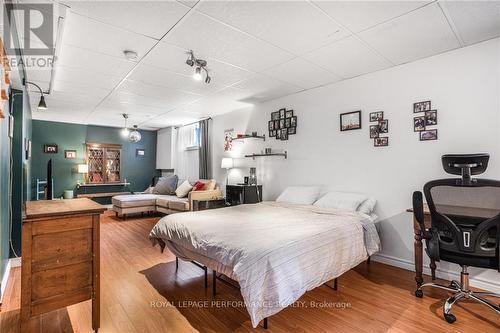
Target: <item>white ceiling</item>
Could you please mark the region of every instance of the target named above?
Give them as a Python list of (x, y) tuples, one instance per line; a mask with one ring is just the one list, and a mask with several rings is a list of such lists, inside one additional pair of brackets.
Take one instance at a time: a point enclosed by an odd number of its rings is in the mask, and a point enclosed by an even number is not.
[[(30, 95), (35, 119), (117, 126), (123, 126), (122, 113), (129, 113), (131, 122), (143, 128), (159, 128), (183, 123), (249, 106), (253, 104), (398, 65), (500, 36), (500, 1), (210, 1), (59, 1), (58, 15), (65, 17), (63, 38), (51, 92), (46, 98), (49, 110), (35, 111), (39, 96), (34, 90)], [(212, 82), (208, 84), (192, 80), (192, 69), (185, 64), (186, 51), (192, 49), (199, 58), (207, 59)], [(32, 67), (27, 74), (29, 80), (41, 85), (44, 91), (50, 89), (51, 71)], [(135, 61), (126, 60), (122, 52), (127, 49), (136, 51), (140, 57)]]

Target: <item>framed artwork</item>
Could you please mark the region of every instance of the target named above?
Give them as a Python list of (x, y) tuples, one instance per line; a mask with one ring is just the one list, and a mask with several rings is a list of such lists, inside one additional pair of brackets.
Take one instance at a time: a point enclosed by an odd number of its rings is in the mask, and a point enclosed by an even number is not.
[(370, 138), (377, 138), (379, 135), (379, 125), (370, 125)]
[(77, 151), (75, 150), (65, 150), (64, 153), (66, 159), (76, 159), (77, 155)]
[(426, 141), (437, 140), (438, 136), (438, 134), (437, 129), (433, 129), (431, 130), (425, 130), (420, 132), (420, 141)]
[(361, 129), (361, 110), (357, 111), (345, 113), (340, 114), (340, 130), (343, 131)]
[(286, 110), (285, 113), (285, 118), (289, 118), (293, 117), (293, 110)]
[(285, 128), (290, 128), (291, 126), (291, 118), (286, 118), (285, 121)]
[(285, 127), (285, 129), (282, 129), (281, 132), (281, 140), (288, 140), (288, 131)]
[(297, 125), (297, 116), (292, 116), (290, 119), (290, 126), (292, 127), (296, 127)]
[(268, 124), (269, 137), (274, 137), (278, 140), (288, 140), (289, 135), (293, 135), (296, 134), (297, 116), (294, 116), (294, 110), (288, 110), (285, 108), (283, 108), (271, 113), (271, 119)]
[(268, 122), (269, 126), (269, 131), (275, 130), (274, 129), (274, 120), (273, 122), (272, 120)]
[(144, 157), (145, 155), (145, 149), (136, 149), (136, 157)]
[(224, 133), (225, 136), (224, 141), (224, 151), (231, 151), (232, 149), (232, 142), (234, 134), (234, 129), (226, 129)]
[(285, 117), (285, 112), (286, 114), (285, 110), (286, 112), (285, 108), (283, 108), (279, 110), (279, 117), (280, 119), (284, 119)]
[(371, 122), (376, 122), (380, 121), (384, 119), (384, 112), (382, 111), (376, 111), (378, 112), (373, 112), (369, 114), (370, 123)]
[(426, 123), (425, 116), (417, 116), (419, 117), (414, 117), (414, 132), (418, 132), (426, 130), (425, 129)]
[(437, 110), (430, 110), (425, 112), (425, 125), (428, 126), (432, 126), (437, 125)]
[(379, 138), (374, 138), (374, 145), (375, 147), (379, 147), (388, 146), (389, 142), (389, 138), (387, 137), (377, 137)]
[(57, 144), (44, 144), (44, 153), (50, 153), (57, 154), (58, 152), (58, 148)]
[(285, 119), (280, 119), (279, 124), (279, 128), (281, 129), (285, 128)]
[(418, 102), (413, 104), (413, 112), (416, 113), (428, 111), (432, 110), (431, 109), (431, 101), (421, 101), (423, 102)]
[(271, 120), (279, 120), (280, 116), (280, 115), (279, 111), (275, 111), (277, 112), (272, 112), (271, 115)]
[(378, 123), (379, 129), (379, 133), (388, 133), (388, 120), (386, 119), (387, 120), (383, 120), (379, 121), (379, 125)]
[(288, 130), (288, 135), (291, 135), (296, 134), (296, 127), (289, 127)]

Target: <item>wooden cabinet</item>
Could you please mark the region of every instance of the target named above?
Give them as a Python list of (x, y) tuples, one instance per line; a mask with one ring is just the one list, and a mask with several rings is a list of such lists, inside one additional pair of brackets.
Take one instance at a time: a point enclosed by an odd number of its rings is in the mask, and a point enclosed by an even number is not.
[(88, 171), (86, 182), (90, 184), (112, 184), (121, 182), (121, 145), (115, 144), (87, 143), (86, 156), (87, 157)]
[(99, 294), (99, 230), (100, 214), (104, 212), (104, 207), (86, 198), (76, 199), (27, 202), (25, 216), (22, 229), (21, 322), (21, 332), (31, 332), (30, 319), (41, 314), (87, 300), (92, 298), (92, 326), (94, 330), (98, 330), (100, 318)]

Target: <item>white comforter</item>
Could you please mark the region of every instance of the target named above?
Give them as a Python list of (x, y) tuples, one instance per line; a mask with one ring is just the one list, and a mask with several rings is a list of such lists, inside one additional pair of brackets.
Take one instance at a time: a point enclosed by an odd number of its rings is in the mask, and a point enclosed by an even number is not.
[(236, 206), (227, 208), (169, 215), (161, 219), (151, 231), (150, 238), (155, 242), (164, 243), (174, 254), (183, 259), (195, 260), (214, 270), (225, 274), (239, 283), (244, 301), (255, 328), (263, 318), (273, 315), (294, 302), (307, 291), (313, 289), (353, 268), (379, 249), (380, 243), (375, 229), (368, 216), (351, 212), (320, 208), (308, 205), (301, 205), (270, 202), (265, 202), (257, 204)]

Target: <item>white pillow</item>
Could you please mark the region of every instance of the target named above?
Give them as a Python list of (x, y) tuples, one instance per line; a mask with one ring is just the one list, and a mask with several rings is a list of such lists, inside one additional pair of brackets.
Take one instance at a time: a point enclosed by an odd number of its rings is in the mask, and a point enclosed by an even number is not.
[(373, 212), (376, 204), (377, 202), (377, 200), (373, 198), (368, 198), (358, 207), (357, 211), (368, 215), (372, 215)]
[(276, 202), (285, 202), (299, 204), (310, 204), (314, 203), (317, 199), (320, 193), (320, 188), (317, 186), (290, 186), (285, 189), (276, 200)]
[(329, 192), (323, 196), (315, 202), (314, 201), (314, 206), (325, 208), (330, 208), (346, 210), (353, 211), (357, 211), (358, 207), (368, 198), (365, 195), (356, 193), (342, 192)]
[(181, 198), (186, 197), (191, 190), (192, 190), (192, 186), (190, 184), (186, 179), (176, 190), (175, 192), (177, 197)]

